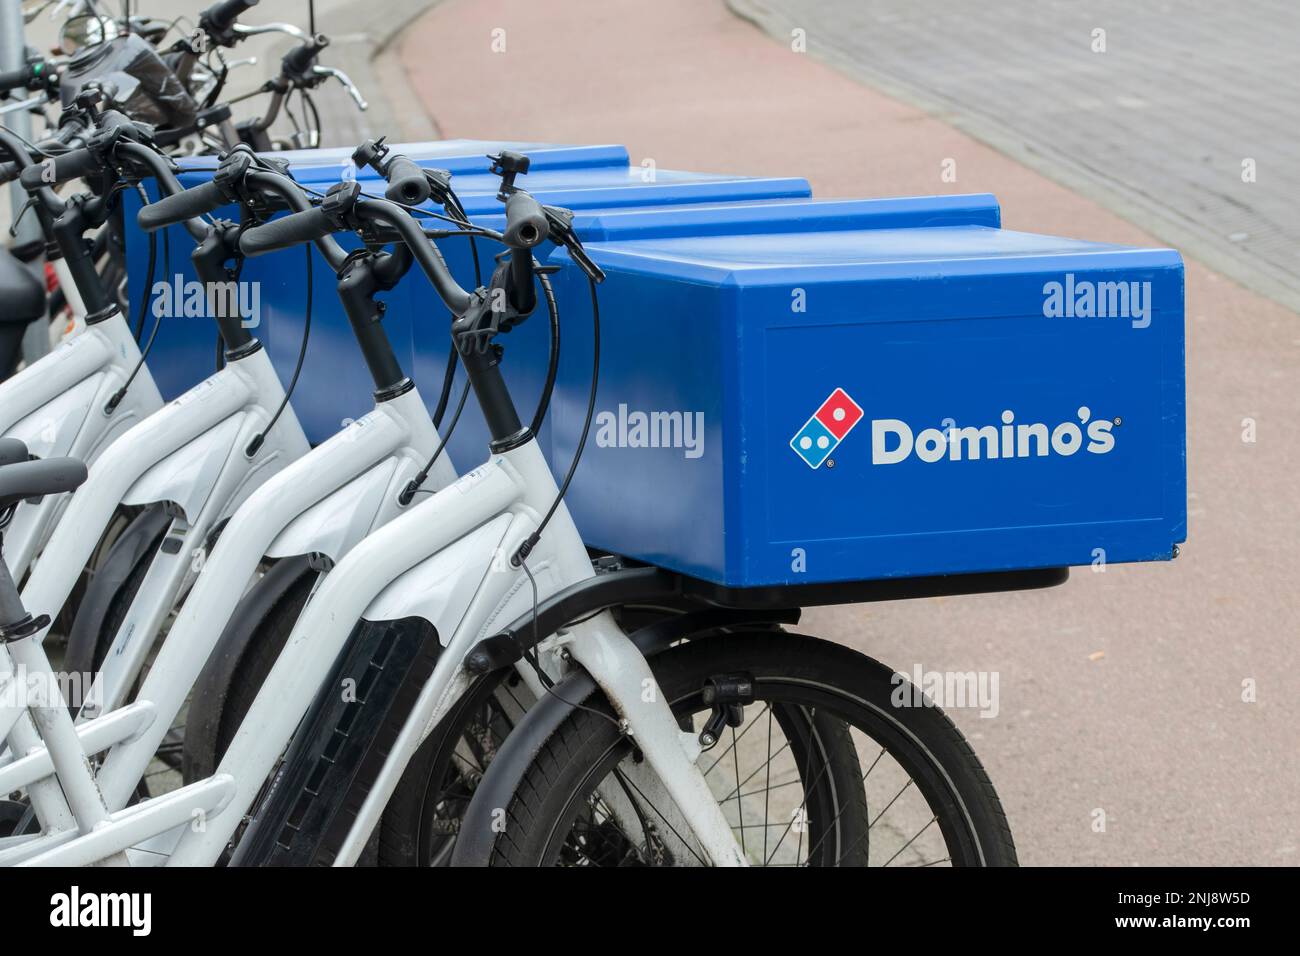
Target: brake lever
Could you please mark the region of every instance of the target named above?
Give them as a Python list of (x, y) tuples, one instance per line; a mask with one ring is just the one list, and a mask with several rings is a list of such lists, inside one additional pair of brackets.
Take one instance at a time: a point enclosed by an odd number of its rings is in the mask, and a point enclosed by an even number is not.
[(302, 41), (307, 41), (311, 39), (311, 35), (291, 24), (280, 22), (250, 26), (237, 23), (233, 25), (232, 31), (242, 38), (269, 33), (282, 33)]
[(48, 102), (48, 97), (42, 93), (25, 100), (5, 104), (4, 106), (0, 106), (0, 115), (23, 111), (40, 106)]
[(603, 282), (606, 276), (602, 269), (592, 261), (585, 251), (581, 241), (572, 228), (573, 212), (566, 208), (545, 205), (541, 208), (547, 219), (550, 239), (565, 247), (573, 259), (590, 279), (597, 283)]
[(343, 84), (361, 112), (368, 110), (368, 104), (359, 90), (347, 74), (336, 68), (315, 65), (312, 69), (312, 74), (323, 78), (328, 77), (333, 77)]

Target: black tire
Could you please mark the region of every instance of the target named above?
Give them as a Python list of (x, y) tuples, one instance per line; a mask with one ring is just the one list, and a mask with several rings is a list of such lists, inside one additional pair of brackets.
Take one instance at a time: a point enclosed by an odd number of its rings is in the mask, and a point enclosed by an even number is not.
[[(420, 867), (450, 865), (463, 815), (472, 799), (478, 783), (512, 729), (535, 700), (515, 671), (497, 672), (481, 678), (427, 738), (409, 762), (384, 811), (378, 831), (377, 864), (383, 866)], [(678, 612), (652, 607), (625, 607), (614, 610), (618, 624), (629, 633)]]
[(449, 865), (461, 819), (474, 794), (477, 785), (502, 743), (529, 705), (532, 697), (512, 671), (501, 681), (496, 675), (482, 680), (439, 725), (411, 759), (384, 811), (379, 829), (377, 865), (409, 867)]
[[(748, 632), (722, 635), (676, 646), (650, 660), (657, 683), (683, 724), (692, 714), (707, 714), (700, 692), (709, 676), (744, 672), (754, 677), (755, 701), (745, 709), (752, 713), (761, 700), (779, 725), (783, 720), (808, 729), (802, 740), (787, 738), (796, 777), (804, 796), (790, 816), (806, 824), (809, 851), (803, 861), (802, 826), (794, 865), (894, 864), (933, 865), (1016, 865), (1016, 852), (1004, 812), (984, 769), (959, 731), (937, 706), (896, 706), (899, 679), (890, 668), (844, 647), (801, 635)], [(651, 805), (659, 821), (636, 804), (641, 790), (629, 776), (638, 759), (631, 741), (621, 734), (604, 695), (595, 692), (561, 724), (535, 755), (505, 809), (502, 828), (493, 836), (489, 866), (687, 864), (688, 841), (668, 839), (672, 816)], [(751, 862), (774, 863), (792, 825), (786, 824), (774, 849), (768, 847), (775, 824), (766, 815), (758, 825), (745, 823), (744, 799), (758, 793), (744, 790), (737, 767), (734, 797), (742, 832), (762, 829), (762, 859), (755, 860), (757, 833), (749, 836)], [(869, 838), (869, 832), (913, 786), (907, 809), (915, 821), (932, 818), (904, 843), (915, 822), (893, 835), (894, 822)], [(890, 762), (882, 772), (889, 787), (879, 802), (867, 794), (866, 780), (887, 754)], [(857, 773), (859, 738), (847, 746), (839, 731), (858, 733), (869, 745), (860, 762), (870, 764), (856, 787), (842, 788)], [(640, 819), (643, 844), (608, 808), (621, 802), (635, 808), (635, 816), (624, 807), (622, 820)], [(809, 797), (823, 779), (838, 782), (821, 790), (834, 792), (833, 814)], [(922, 855), (939, 838), (946, 858)], [(773, 755), (769, 720), (767, 759), (769, 775)], [(706, 779), (727, 756), (726, 751), (706, 769)], [(762, 790), (765, 814), (775, 788)], [(908, 780), (891, 800), (900, 773)], [(840, 849), (827, 854), (828, 841), (835, 841)], [(826, 720), (839, 729), (824, 734)], [(894, 837), (880, 849), (878, 837)]]

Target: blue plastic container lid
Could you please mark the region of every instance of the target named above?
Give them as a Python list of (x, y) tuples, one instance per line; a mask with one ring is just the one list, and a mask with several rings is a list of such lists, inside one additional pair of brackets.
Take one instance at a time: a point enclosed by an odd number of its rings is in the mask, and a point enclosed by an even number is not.
[(841, 200), (798, 199), (765, 201), (754, 203), (700, 204), (663, 209), (605, 210), (575, 216), (574, 227), (585, 242), (595, 242), (692, 236), (735, 236), (794, 231), (804, 232), (970, 225), (997, 228), (1001, 225), (1000, 205), (992, 194), (960, 195)]
[(648, 211), (638, 223), (643, 228), (660, 217), (661, 228), (647, 239), (629, 223), (617, 223), (610, 214), (598, 218), (606, 238), (586, 243), (589, 254), (600, 264), (626, 271), (718, 285), (772, 285), (806, 280), (813, 271), (822, 282), (980, 274), (1039, 273), (1108, 268), (1110, 258), (1117, 269), (1181, 268), (1181, 258), (1172, 249), (1146, 249), (1018, 232), (979, 225), (874, 228), (848, 214), (819, 222), (812, 231), (792, 207), (788, 215), (761, 221), (761, 228), (739, 233), (700, 220), (673, 224), (671, 211)]
[[(402, 154), (423, 166), (446, 169), (456, 175), (468, 173), (486, 173), (489, 165), (488, 154), (507, 149), (521, 152), (529, 157), (531, 170), (551, 170), (607, 166), (627, 167), (628, 155), (625, 147), (618, 145), (575, 146), (528, 142), (453, 139), (440, 141), (392, 145), (392, 154)], [(269, 158), (288, 160), (293, 175), (299, 182), (334, 183), (350, 174), (361, 179), (377, 179), (377, 175), (371, 169), (356, 170), (350, 161), (354, 146), (324, 149), (283, 151), (263, 154)], [(219, 156), (201, 156), (178, 160), (183, 179), (186, 173), (210, 174), (220, 162)]]
[[(812, 189), (806, 179), (795, 177), (773, 177), (761, 178), (657, 169), (653, 181), (645, 181), (641, 168), (624, 166), (540, 171), (519, 177), (516, 183), (544, 203), (576, 210), (674, 206), (689, 204), (705, 205), (727, 201), (749, 201), (773, 198), (796, 199), (808, 197)], [(497, 198), (500, 179), (487, 173), (454, 177), (452, 186), (472, 220), (504, 215), (504, 206)], [(437, 209), (436, 205), (428, 204), (426, 208)]]

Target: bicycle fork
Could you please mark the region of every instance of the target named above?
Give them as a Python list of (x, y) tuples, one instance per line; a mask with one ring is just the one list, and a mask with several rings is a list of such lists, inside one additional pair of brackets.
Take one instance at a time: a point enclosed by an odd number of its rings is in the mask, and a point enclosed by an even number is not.
[(683, 733), (666, 699), (658, 687), (645, 656), (606, 613), (559, 635), (555, 647), (567, 649), (573, 660), (582, 666), (603, 690), (619, 716), (621, 728), (631, 737), (701, 844), (713, 866), (745, 866), (749, 865), (717, 800), (696, 763), (700, 751), (693, 735)]

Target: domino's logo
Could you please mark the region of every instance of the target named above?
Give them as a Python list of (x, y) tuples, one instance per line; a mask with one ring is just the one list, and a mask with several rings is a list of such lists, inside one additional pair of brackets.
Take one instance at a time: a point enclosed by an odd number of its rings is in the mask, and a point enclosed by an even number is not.
[(817, 469), (822, 465), (840, 443), (864, 416), (864, 412), (842, 388), (836, 388), (793, 437), (790, 442), (790, 447), (810, 468)]

